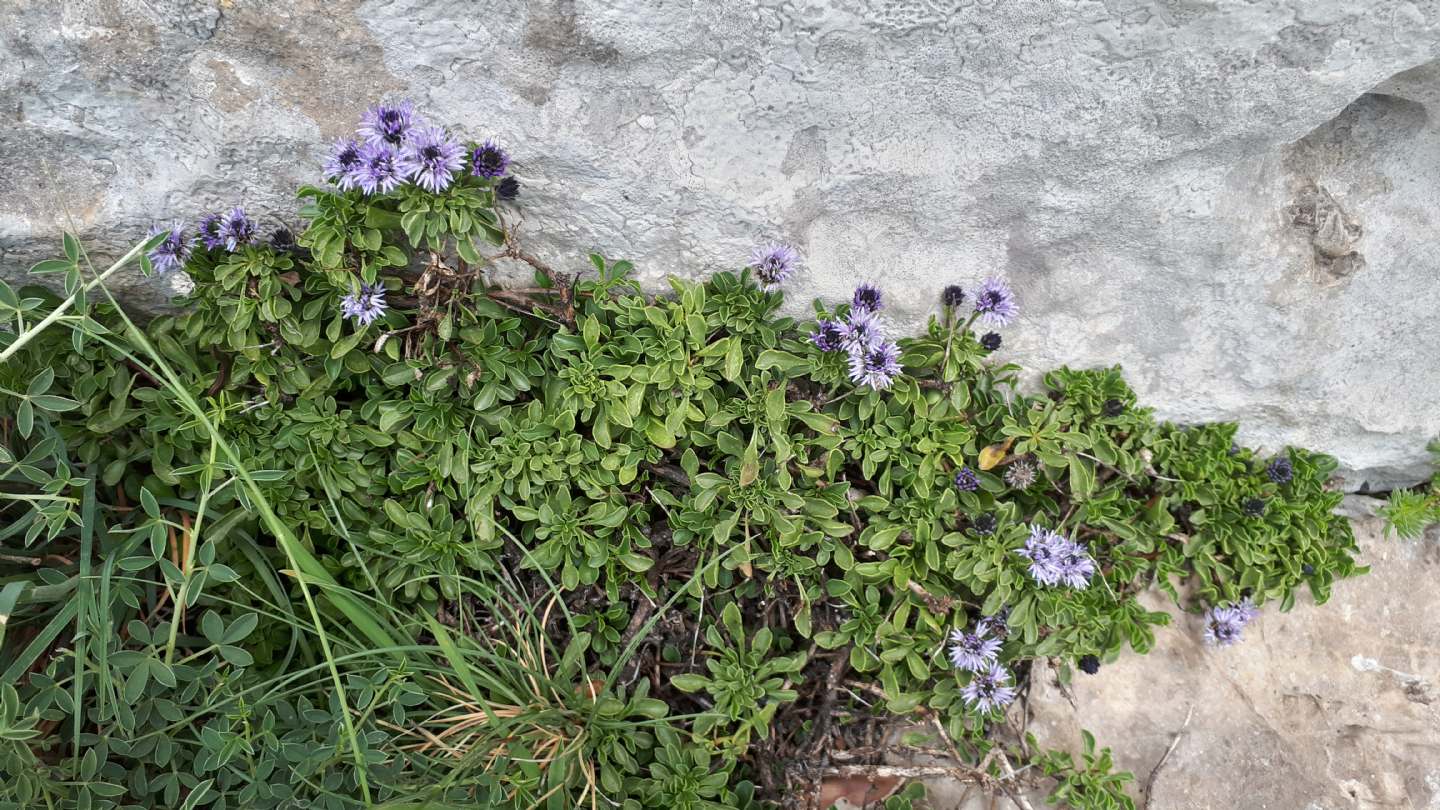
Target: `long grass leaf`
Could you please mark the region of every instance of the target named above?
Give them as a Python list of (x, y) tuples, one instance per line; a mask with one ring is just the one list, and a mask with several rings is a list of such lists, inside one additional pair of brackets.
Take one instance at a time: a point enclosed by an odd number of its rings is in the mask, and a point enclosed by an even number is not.
[(0, 683), (18, 684), (20, 679), (60, 634), (74, 619), (78, 611), (78, 602), (72, 599), (60, 608), (35, 638), (26, 646), (0, 675)]

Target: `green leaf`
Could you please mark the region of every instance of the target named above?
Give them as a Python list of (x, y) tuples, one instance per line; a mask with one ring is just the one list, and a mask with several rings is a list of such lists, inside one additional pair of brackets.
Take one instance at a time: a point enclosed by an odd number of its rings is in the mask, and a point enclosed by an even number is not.
[(45, 394), (32, 396), (30, 400), (39, 408), (56, 413), (68, 412), (77, 409), (80, 403), (72, 399), (59, 396)]
[(150, 519), (158, 519), (162, 516), (160, 510), (157, 500), (147, 487), (142, 487), (140, 493), (140, 498), (143, 510)]
[(1094, 468), (1092, 463), (1076, 455), (1070, 455), (1069, 460), (1070, 486), (1074, 497), (1078, 500), (1086, 499), (1093, 493), (1096, 480)]
[(26, 395), (32, 398), (49, 390), (54, 380), (54, 373), (53, 369), (46, 367), (32, 378), (26, 388)]
[(711, 682), (709, 678), (696, 674), (681, 674), (672, 677), (670, 682), (673, 687), (683, 692), (690, 693), (699, 691), (707, 687)]
[(216, 612), (209, 610), (204, 613), (200, 622), (200, 627), (202, 634), (211, 644), (218, 645), (224, 641), (224, 622)]
[(39, 262), (31, 267), (29, 271), (32, 274), (50, 274), (70, 271), (74, 266), (73, 261), (65, 260), (52, 259)]
[(722, 374), (726, 380), (733, 382), (738, 380), (743, 368), (742, 342), (736, 337), (728, 337), (722, 340), (728, 344), (726, 349)]
[(218, 650), (222, 657), (229, 663), (238, 667), (249, 667), (253, 662), (253, 658), (249, 652), (239, 647), (228, 645), (220, 645)]
[(768, 349), (761, 352), (756, 361), (755, 366), (758, 370), (764, 370), (778, 368), (787, 373), (809, 368), (810, 362), (806, 359), (784, 351), (773, 349)]
[(225, 631), (221, 640), (227, 644), (237, 644), (250, 635), (258, 625), (259, 617), (252, 613), (247, 613), (236, 618)]

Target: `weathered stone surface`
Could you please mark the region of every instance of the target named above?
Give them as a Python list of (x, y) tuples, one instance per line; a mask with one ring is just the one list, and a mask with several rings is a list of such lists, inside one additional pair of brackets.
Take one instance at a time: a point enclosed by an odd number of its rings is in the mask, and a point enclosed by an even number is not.
[[(1440, 8), (1434, 0), (1257, 0), (1253, 2), (987, 0), (775, 3), (507, 0), (476, 4), (446, 0), (295, 0), (12, 0), (0, 5), (0, 151), (0, 271), (10, 278), (52, 246), (67, 221), (107, 251), (141, 235), (151, 221), (241, 203), (274, 219), (293, 219), (292, 188), (315, 178), (322, 143), (349, 130), (362, 107), (381, 96), (411, 96), (434, 118), (472, 137), (498, 135), (515, 150), (527, 204), (523, 238), (544, 257), (579, 269), (589, 248), (634, 259), (650, 280), (735, 266), (755, 240), (782, 236), (802, 246), (809, 262), (791, 297), (797, 313), (815, 296), (840, 297), (861, 277), (882, 281), (893, 299), (893, 328), (907, 332), (932, 309), (940, 286), (1002, 272), (1017, 285), (1026, 312), (1002, 351), (1034, 365), (1123, 363), (1145, 399), (1173, 419), (1241, 419), (1252, 442), (1308, 444), (1339, 456), (1355, 487), (1421, 478), (1425, 441), (1440, 432), (1440, 339), (1437, 223)], [(163, 283), (127, 280), (127, 296), (152, 306), (168, 292)]]
[[(1077, 673), (1071, 691), (1073, 706), (1050, 677), (1037, 677), (1032, 690), (1034, 710), (1030, 727), (1047, 744), (1071, 748), (1084, 727), (1114, 749), (1118, 767), (1135, 772), (1140, 788), (1179, 733), (1181, 737), (1154, 780), (1150, 810), (1229, 810), (1240, 807), (1277, 810), (1377, 810), (1384, 807), (1423, 810), (1440, 807), (1440, 628), (1434, 583), (1440, 571), (1440, 530), (1417, 542), (1382, 538), (1379, 520), (1367, 517), (1356, 524), (1363, 562), (1372, 566), (1370, 574), (1337, 584), (1331, 602), (1317, 607), (1303, 597), (1289, 614), (1267, 607), (1236, 647), (1208, 648), (1200, 640), (1200, 617), (1176, 613), (1172, 626), (1158, 630), (1156, 648), (1145, 657), (1127, 653), (1092, 677)], [(1166, 609), (1166, 602), (1156, 597), (1151, 609)]]

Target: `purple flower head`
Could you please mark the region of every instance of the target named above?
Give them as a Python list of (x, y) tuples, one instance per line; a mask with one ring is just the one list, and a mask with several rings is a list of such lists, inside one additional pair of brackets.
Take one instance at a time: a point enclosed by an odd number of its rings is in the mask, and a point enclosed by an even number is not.
[(850, 371), (849, 376), (853, 383), (867, 385), (876, 390), (883, 390), (889, 388), (895, 377), (901, 373), (898, 345), (891, 341), (884, 340), (866, 348), (851, 351), (849, 357)]
[(951, 632), (950, 637), (951, 645), (949, 651), (949, 659), (954, 667), (977, 673), (996, 661), (1002, 645), (1000, 640), (986, 637), (984, 633), (979, 631), (972, 633), (957, 629)]
[(1249, 597), (1245, 597), (1238, 602), (1234, 604), (1234, 608), (1239, 612), (1245, 622), (1247, 623), (1255, 618), (1259, 615), (1259, 609)]
[(1233, 606), (1214, 606), (1206, 613), (1205, 620), (1204, 641), (1211, 646), (1228, 646), (1240, 640), (1244, 626), (1248, 623), (1247, 612)]
[(206, 249), (216, 249), (222, 247), (225, 242), (224, 238), (221, 234), (222, 214), (212, 213), (204, 216), (197, 225), (199, 236)]
[(956, 474), (954, 478), (955, 485), (960, 491), (967, 492), (975, 492), (979, 487), (979, 480), (977, 474), (967, 466), (962, 466)]
[(510, 160), (508, 153), (493, 139), (487, 139), (484, 143), (474, 149), (470, 156), (470, 170), (472, 175), (487, 178), (496, 178), (504, 175), (508, 167)]
[(1039, 525), (1032, 525), (1030, 535), (1023, 548), (1015, 552), (1030, 561), (1029, 572), (1036, 581), (1044, 585), (1052, 586), (1060, 583), (1064, 575), (1063, 556), (1068, 550), (1069, 540)]
[(495, 189), (496, 196), (502, 200), (513, 201), (519, 196), (520, 188), (520, 184), (516, 178), (512, 176), (503, 178), (498, 184)]
[(992, 332), (988, 332), (982, 336), (979, 340), (980, 345), (988, 352), (993, 352), (999, 349), (1002, 344), (1002, 337), (998, 333)]
[(1266, 473), (1272, 482), (1279, 484), (1283, 484), (1289, 482), (1293, 476), (1293, 464), (1288, 457), (1281, 456), (1276, 458), (1270, 462), (1266, 469)]
[(1096, 569), (1094, 562), (1083, 545), (1064, 539), (1064, 545), (1061, 549), (1057, 559), (1057, 566), (1060, 576), (1060, 581), (1072, 588), (1082, 590), (1086, 588)]
[(975, 310), (987, 324), (999, 327), (1006, 326), (1019, 313), (1012, 290), (1002, 279), (992, 277), (985, 280), (975, 298)]
[(443, 128), (435, 126), (416, 127), (402, 148), (397, 165), (401, 172), (423, 188), (434, 193), (439, 193), (450, 185), (453, 173), (464, 166), (463, 147), (451, 139)]
[(960, 285), (948, 285), (943, 289), (941, 298), (944, 306), (951, 308), (959, 307), (965, 299), (965, 293), (963, 289)]
[(220, 224), (219, 233), (227, 250), (234, 252), (239, 248), (252, 242), (256, 235), (256, 225), (246, 214), (243, 208), (236, 206), (223, 219)]
[(863, 310), (871, 312), (875, 312), (881, 309), (883, 305), (882, 291), (874, 285), (867, 283), (862, 283), (855, 289), (852, 299), (852, 311), (858, 311)]
[(357, 187), (358, 171), (362, 167), (361, 148), (354, 139), (345, 138), (336, 140), (323, 165), (323, 173), (344, 191)]
[(843, 326), (842, 344), (847, 351), (854, 352), (871, 347), (882, 341), (883, 336), (880, 324), (873, 312), (865, 309), (851, 312)]
[(194, 239), (185, 236), (183, 222), (176, 220), (168, 226), (156, 226), (150, 234), (167, 233), (166, 238), (157, 245), (147, 254), (152, 266), (157, 273), (163, 274), (182, 268), (190, 256)]
[(345, 295), (341, 300), (342, 316), (353, 318), (362, 326), (368, 326), (387, 311), (384, 285), (378, 284), (361, 284), (359, 291)]
[(799, 262), (799, 254), (793, 247), (779, 243), (771, 243), (754, 248), (749, 267), (753, 270), (762, 287), (767, 290), (777, 289), (795, 270)]
[(839, 321), (831, 319), (817, 320), (817, 329), (809, 335), (811, 342), (819, 349), (826, 352), (835, 352), (844, 348), (845, 329), (844, 324)]
[(412, 128), (422, 122), (414, 114), (414, 105), (408, 101), (402, 101), (396, 104), (380, 104), (367, 110), (363, 115), (357, 132), (369, 145), (398, 147), (403, 143)]
[(382, 144), (366, 144), (361, 151), (362, 166), (357, 170), (357, 184), (366, 194), (387, 193), (393, 190), (401, 184), (404, 175), (399, 166), (396, 154), (389, 146)]
[(1011, 676), (999, 663), (992, 663), (985, 669), (977, 672), (973, 675), (969, 684), (962, 688), (961, 694), (969, 706), (983, 713), (988, 713), (994, 709), (1006, 707), (1015, 699), (1017, 691), (1011, 684)]

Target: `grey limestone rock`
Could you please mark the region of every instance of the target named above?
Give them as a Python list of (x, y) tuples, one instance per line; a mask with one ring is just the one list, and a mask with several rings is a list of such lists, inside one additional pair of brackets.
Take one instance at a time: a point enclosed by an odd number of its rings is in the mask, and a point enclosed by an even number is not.
[[(1382, 487), (1424, 476), (1424, 442), (1440, 433), (1440, 301), (1437, 196), (1440, 185), (1440, 5), (1434, 0), (1200, 2), (1196, 0), (832, 0), (828, 2), (460, 0), (8, 0), (0, 6), (0, 272), (10, 279), (55, 249), (61, 229), (77, 230), (100, 255), (116, 254), (156, 222), (241, 203), (272, 221), (295, 222), (294, 187), (316, 181), (321, 150), (376, 99), (405, 97), (468, 137), (498, 136), (513, 149), (524, 188), (523, 241), (550, 263), (580, 270), (587, 250), (634, 260), (648, 282), (738, 266), (757, 240), (788, 238), (807, 255), (789, 305), (802, 315), (813, 298), (839, 299), (861, 278), (885, 285), (894, 332), (911, 332), (934, 310), (940, 288), (1001, 273), (1016, 285), (1024, 311), (1001, 352), (1035, 367), (1122, 363), (1143, 399), (1174, 420), (1241, 420), (1247, 440), (1274, 449), (1293, 442), (1338, 455), (1351, 488)], [(119, 283), (126, 299), (145, 309), (164, 307), (170, 282), (130, 278)]]

